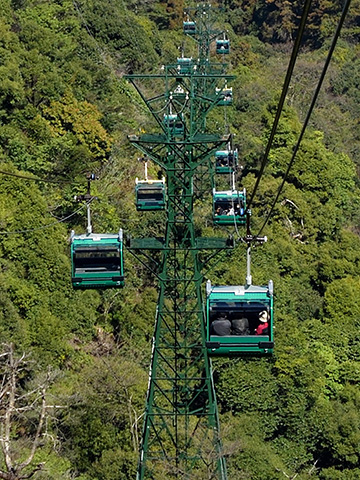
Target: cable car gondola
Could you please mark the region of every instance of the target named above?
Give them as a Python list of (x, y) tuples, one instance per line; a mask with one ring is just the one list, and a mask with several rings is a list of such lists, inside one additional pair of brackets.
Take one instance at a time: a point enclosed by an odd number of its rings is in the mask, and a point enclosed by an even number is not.
[(217, 39), (216, 42), (216, 53), (219, 54), (229, 54), (230, 52), (230, 41), (227, 39)]
[(234, 225), (234, 223), (241, 225), (245, 224), (246, 220), (245, 212), (246, 208), (246, 190), (245, 187), (242, 191), (234, 190), (236, 189), (225, 191), (219, 191), (213, 190), (213, 223), (220, 225)]
[(165, 206), (166, 190), (165, 181), (165, 177), (163, 177), (162, 180), (139, 180), (136, 178), (135, 194), (136, 196), (136, 209), (139, 211), (147, 211), (164, 210)]
[(177, 58), (177, 68), (180, 74), (187, 74), (191, 73), (194, 67), (192, 57), (181, 57)]
[(184, 21), (183, 24), (183, 30), (185, 34), (190, 35), (194, 35), (197, 33), (196, 28), (196, 22), (192, 21)]
[(232, 105), (233, 101), (232, 94), (232, 87), (226, 87), (222, 89), (220, 88), (216, 88), (216, 94), (218, 98), (217, 105), (220, 106), (228, 106)]
[(171, 136), (175, 137), (179, 137), (184, 135), (184, 125), (183, 120), (181, 115), (173, 114), (166, 115), (165, 113), (163, 121), (166, 129)]
[(215, 152), (215, 172), (218, 174), (223, 174), (232, 173), (236, 170), (238, 163), (238, 153), (237, 149), (235, 150), (221, 150)]
[(72, 284), (74, 288), (84, 289), (89, 288), (120, 288), (124, 286), (123, 255), (123, 233), (121, 228), (118, 234), (94, 234), (92, 233), (77, 235), (72, 230), (71, 239)]
[(214, 356), (271, 355), (274, 347), (273, 334), (273, 283), (270, 279), (268, 286), (257, 286), (249, 284), (244, 286), (212, 286), (209, 280), (206, 285), (206, 294), (207, 298), (206, 309), (207, 326), (206, 331), (206, 344), (209, 355)]

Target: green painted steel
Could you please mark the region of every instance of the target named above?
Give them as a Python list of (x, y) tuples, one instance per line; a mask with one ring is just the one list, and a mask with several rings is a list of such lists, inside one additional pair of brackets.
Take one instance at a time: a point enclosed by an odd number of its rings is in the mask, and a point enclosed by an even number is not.
[[(274, 315), (273, 306), (273, 287), (271, 281), (268, 286), (256, 286), (252, 285), (238, 286), (211, 286), (207, 288), (207, 344), (209, 355), (214, 356), (237, 356), (256, 355), (263, 356), (272, 354), (274, 345), (273, 334)], [(212, 328), (212, 323), (219, 318), (224, 318), (224, 314), (229, 324), (230, 333), (224, 330), (225, 335), (216, 335)], [(268, 317), (268, 327), (265, 335), (255, 335), (255, 330), (259, 324), (259, 314), (266, 310)], [(248, 321), (248, 328), (240, 333), (237, 328), (236, 320), (246, 318)]]
[(225, 251), (234, 247), (233, 238), (200, 238), (195, 236), (194, 215), (194, 198), (198, 197), (197, 172), (207, 168), (210, 159), (230, 142), (230, 136), (208, 131), (206, 125), (207, 116), (224, 100), (228, 82), (235, 77), (226, 74), (226, 64), (210, 62), (210, 46), (223, 32), (215, 27), (216, 15), (208, 4), (185, 10), (189, 20), (184, 23), (184, 30), (198, 45), (198, 59), (178, 59), (175, 64), (163, 66), (161, 74), (126, 75), (151, 113), (158, 127), (150, 133), (129, 136), (130, 142), (150, 160), (160, 166), (166, 177), (166, 227), (162, 238), (129, 239), (126, 248), (145, 265), (147, 261), (152, 260), (151, 268), (159, 281), (159, 289), (143, 430), (137, 474), (137, 480), (208, 478), (227, 480), (226, 464), (219, 433), (219, 417), (216, 400), (211, 363), (206, 344), (206, 313), (203, 300), (204, 271)]
[(122, 234), (93, 234), (76, 235), (72, 235), (71, 240), (72, 282), (73, 287), (78, 289), (97, 288), (120, 288), (124, 286), (123, 244), (122, 238)]

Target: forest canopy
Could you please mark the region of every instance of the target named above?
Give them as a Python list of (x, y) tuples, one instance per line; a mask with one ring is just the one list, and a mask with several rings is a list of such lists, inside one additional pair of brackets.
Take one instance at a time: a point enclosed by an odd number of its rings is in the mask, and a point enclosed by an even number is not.
[[(4, 385), (11, 385), (17, 396), (30, 399), (12, 418), (8, 440), (1, 439), (0, 477), (6, 480), (19, 480), (29, 475), (39, 479), (117, 480), (135, 478), (146, 393), (157, 292), (157, 280), (129, 254), (125, 261), (126, 289), (76, 291), (71, 287), (69, 238), (71, 230), (82, 234), (86, 227), (86, 209), (73, 198), (87, 192), (86, 174), (95, 173), (99, 180), (92, 183), (92, 219), (95, 231), (116, 232), (121, 228), (132, 237), (158, 237), (164, 231), (165, 217), (162, 212), (138, 213), (134, 204), (134, 181), (144, 173), (137, 153), (127, 140), (127, 135), (153, 129), (153, 122), (140, 97), (124, 78), (125, 74), (158, 72), (162, 64), (176, 61), (181, 49), (190, 56), (197, 56), (194, 44), (182, 32), (184, 3), (147, 0), (0, 0), (0, 245), (0, 367)], [(265, 231), (268, 242), (253, 252), (252, 275), (257, 285), (275, 281), (275, 354), (270, 358), (214, 359), (214, 376), (229, 479), (276, 480), (287, 478), (327, 480), (357, 480), (360, 476), (360, 228), (360, 137), (359, 130), (360, 0), (353, 0), (308, 128), (295, 161)], [(243, 169), (239, 182), (249, 193), (253, 190), (276, 110), (304, 3), (271, 0), (219, 1), (218, 21), (230, 39), (229, 72), (235, 75), (233, 105), (226, 115), (215, 113), (209, 124), (225, 128), (225, 122), (233, 133)], [(267, 166), (252, 207), (253, 229), (260, 229), (280, 185), (298, 137), (343, 6), (337, 0), (317, 0), (312, 4), (303, 42)], [(235, 285), (244, 283), (246, 272), (246, 251), (240, 241), (232, 253), (217, 264), (210, 275), (213, 283)], [(199, 235), (214, 236), (218, 233), (211, 221), (210, 191), (195, 207), (194, 216)], [(40, 419), (45, 410), (41, 436), (31, 461), (12, 478), (10, 465), (18, 465), (30, 457)], [(10, 369), (18, 367), (17, 385), (8, 383)], [(150, 177), (162, 176), (158, 166), (149, 165)], [(46, 410), (36, 395), (35, 391), (46, 397)]]

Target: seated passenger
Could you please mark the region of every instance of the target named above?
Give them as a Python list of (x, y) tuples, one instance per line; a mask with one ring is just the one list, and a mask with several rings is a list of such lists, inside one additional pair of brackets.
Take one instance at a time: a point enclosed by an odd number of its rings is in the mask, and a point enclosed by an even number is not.
[(256, 329), (255, 330), (255, 334), (258, 335), (267, 335), (268, 333), (268, 315), (267, 311), (264, 310), (259, 313), (259, 319), (260, 323)]
[(242, 205), (241, 207), (240, 204), (237, 204), (235, 211), (235, 215), (241, 215), (241, 217), (244, 213), (244, 209)]
[(212, 321), (211, 326), (211, 334), (214, 335), (222, 336), (226, 336), (231, 334), (231, 323), (226, 314), (221, 314), (219, 317)]
[(249, 335), (250, 333), (249, 324), (249, 320), (245, 317), (241, 318), (232, 320), (232, 334), (235, 335)]
[(223, 215), (223, 209), (220, 207), (219, 206), (216, 210), (215, 215)]
[(234, 216), (235, 212), (234, 213), (234, 209), (235, 208), (231, 207), (227, 214), (229, 216)]

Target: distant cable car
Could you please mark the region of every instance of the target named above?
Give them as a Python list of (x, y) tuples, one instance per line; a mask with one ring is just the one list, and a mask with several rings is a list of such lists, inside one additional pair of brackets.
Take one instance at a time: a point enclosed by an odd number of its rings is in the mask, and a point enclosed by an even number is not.
[(219, 174), (225, 174), (234, 172), (236, 170), (238, 163), (238, 153), (237, 149), (233, 150), (221, 150), (215, 152), (215, 172)]
[(123, 233), (121, 228), (118, 234), (95, 234), (91, 233), (80, 235), (76, 235), (72, 231), (71, 240), (72, 284), (74, 288), (82, 289), (93, 288), (120, 288), (124, 286), (123, 255)]
[(177, 68), (181, 75), (182, 74), (188, 74), (192, 72), (194, 68), (193, 61), (192, 57), (186, 58), (188, 57), (181, 57), (177, 58)]
[(183, 119), (181, 114), (168, 114), (170, 115), (165, 114), (164, 116), (163, 123), (168, 133), (172, 136), (176, 137), (183, 136), (184, 134), (184, 126)]
[(232, 94), (232, 87), (226, 87), (222, 89), (216, 87), (216, 95), (218, 98), (217, 105), (222, 106), (228, 106), (232, 105), (233, 101)]
[(227, 39), (217, 39), (216, 42), (216, 53), (219, 54), (229, 54), (230, 52), (230, 41)]
[(273, 353), (274, 342), (273, 335), (273, 283), (270, 279), (268, 286), (257, 286), (249, 284), (242, 286), (212, 286), (210, 281), (207, 282), (206, 289), (207, 302), (206, 307), (206, 315), (207, 321), (206, 334), (207, 338), (206, 345), (210, 356), (218, 356), (269, 355)]
[(162, 180), (139, 180), (136, 178), (135, 194), (136, 196), (136, 209), (139, 211), (146, 211), (163, 210), (165, 207), (165, 202), (166, 192), (165, 179), (163, 176)]
[(194, 35), (197, 33), (196, 26), (196, 22), (192, 21), (184, 21), (183, 24), (183, 32), (188, 35)]
[(246, 208), (246, 190), (245, 188), (241, 191), (235, 189), (226, 191), (217, 191), (213, 188), (213, 223), (220, 225), (235, 225), (233, 224), (241, 225), (245, 224), (246, 220), (245, 212)]

